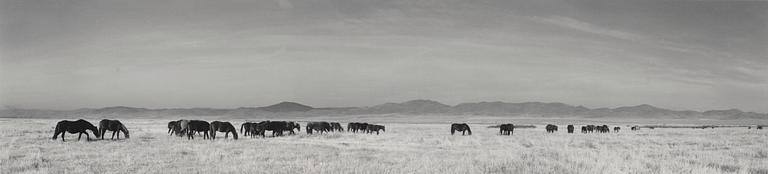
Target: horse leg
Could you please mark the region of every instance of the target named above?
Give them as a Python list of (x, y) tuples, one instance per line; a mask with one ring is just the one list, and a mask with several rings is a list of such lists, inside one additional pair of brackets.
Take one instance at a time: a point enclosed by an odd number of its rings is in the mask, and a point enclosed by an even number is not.
[(86, 131), (85, 133), (87, 137), (87, 141), (90, 141), (91, 140), (89, 135)]
[(111, 137), (111, 139), (114, 139), (115, 137), (115, 135), (117, 131), (113, 131), (113, 133)]
[(225, 135), (225, 139), (229, 138), (228, 137), (229, 132), (226, 132)]
[(119, 140), (120, 131), (114, 131), (117, 132), (117, 139)]
[(78, 141), (80, 141), (82, 135), (82, 131), (80, 134), (79, 132)]

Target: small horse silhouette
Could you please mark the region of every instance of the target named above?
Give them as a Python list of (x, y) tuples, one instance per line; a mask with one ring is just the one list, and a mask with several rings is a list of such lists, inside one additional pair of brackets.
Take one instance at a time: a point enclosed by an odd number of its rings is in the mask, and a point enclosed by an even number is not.
[(238, 139), (238, 135), (234, 126), (230, 123), (228, 122), (214, 121), (210, 123), (210, 135), (211, 139), (215, 139), (216, 137), (216, 132), (225, 132), (225, 138), (228, 138), (228, 133), (232, 133), (234, 139), (236, 140)]
[(470, 127), (465, 123), (453, 123), (451, 126), (451, 132), (452, 136), (456, 131), (458, 131), (462, 132), (462, 136), (463, 134), (464, 136), (465, 132), (468, 132), (468, 135), (471, 135), (472, 133)]
[(89, 122), (81, 119), (75, 121), (63, 120), (57, 123), (54, 136), (52, 138), (53, 140), (57, 139), (58, 135), (61, 134), (62, 141), (65, 141), (64, 136), (67, 132), (74, 134), (79, 132), (78, 140), (80, 140), (83, 133), (85, 133), (88, 141), (90, 141), (90, 137), (86, 130), (91, 130), (94, 135), (98, 138), (100, 134), (98, 130), (94, 125)]
[(112, 120), (104, 119), (100, 121), (99, 126), (99, 133), (103, 136), (101, 136), (103, 141), (104, 137), (104, 134), (108, 131), (113, 131), (112, 138), (110, 139), (114, 139), (116, 133), (117, 135), (117, 139), (119, 139), (119, 135), (121, 131), (125, 134), (125, 138), (130, 138), (128, 129), (118, 120)]

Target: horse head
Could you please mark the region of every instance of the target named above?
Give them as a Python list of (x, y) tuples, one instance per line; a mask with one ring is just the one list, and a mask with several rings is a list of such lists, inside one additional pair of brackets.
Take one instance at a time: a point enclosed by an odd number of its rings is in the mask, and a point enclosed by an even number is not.
[(120, 130), (125, 134), (125, 138), (130, 138), (129, 132), (127, 128), (126, 129), (124, 125), (121, 125)]

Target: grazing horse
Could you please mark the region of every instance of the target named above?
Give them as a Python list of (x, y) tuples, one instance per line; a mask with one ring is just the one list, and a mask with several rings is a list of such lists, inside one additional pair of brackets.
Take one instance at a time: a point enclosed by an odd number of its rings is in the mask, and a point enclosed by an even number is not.
[(556, 125), (548, 124), (545, 128), (548, 133), (553, 133), (558, 130), (558, 127)]
[(633, 126), (632, 125), (631, 130), (634, 131), (640, 130), (640, 127), (638, 126)]
[(581, 132), (583, 133), (587, 133), (588, 131), (587, 132), (587, 127), (586, 126), (582, 126), (581, 128)]
[(573, 133), (575, 128), (574, 127), (573, 125), (568, 125), (567, 128), (567, 132), (569, 133)]
[(254, 131), (257, 135), (261, 135), (262, 137), (266, 137), (265, 133), (267, 130), (272, 131), (272, 135), (273, 137), (277, 136), (281, 136), (283, 135), (283, 131), (288, 131), (287, 128), (288, 130), (287, 122), (283, 121), (272, 121), (266, 120), (268, 121), (263, 121), (256, 124), (255, 128), (251, 131)]
[(762, 125), (759, 125), (755, 128), (761, 130), (763, 129), (763, 126)]
[(372, 133), (375, 131), (378, 136), (379, 132), (380, 131), (385, 131), (385, 126), (381, 125), (369, 124), (366, 129), (367, 133), (373, 134)]
[(187, 133), (188, 139), (194, 139), (194, 134), (197, 132), (203, 132), (203, 138), (206, 139), (210, 138), (209, 135), (210, 127), (210, 123), (200, 120), (191, 120), (189, 121), (188, 122)]
[(344, 130), (342, 126), (337, 122), (332, 122), (330, 123), (331, 127), (331, 131), (338, 131), (340, 132)]
[(610, 128), (606, 125), (602, 125), (600, 129), (601, 129), (601, 133), (610, 133)]
[(300, 125), (299, 123), (291, 122), (286, 122), (286, 126), (284, 130), (285, 131), (289, 131), (291, 135), (294, 135), (295, 134), (294, 129), (298, 129), (296, 130), (301, 131), (300, 129)]
[(172, 121), (168, 122), (168, 134), (171, 135), (174, 133), (175, 133), (175, 132), (174, 128), (178, 126), (175, 125), (178, 125), (178, 121)]
[(514, 130), (514, 125), (512, 124), (502, 124), (499, 126), (500, 130), (500, 135), (512, 135)]
[(620, 132), (618, 131), (622, 128), (618, 127), (614, 127), (613, 130), (614, 128), (614, 132)]
[(94, 125), (89, 122), (81, 119), (75, 121), (63, 120), (57, 123), (54, 133), (53, 140), (57, 139), (58, 135), (61, 134), (62, 141), (65, 141), (64, 136), (67, 132), (74, 134), (75, 133), (79, 133), (78, 140), (80, 140), (83, 133), (85, 133), (87, 137), (87, 140), (91, 141), (90, 140), (89, 134), (85, 131), (90, 129), (97, 139), (100, 135), (100, 133)]
[(468, 132), (468, 135), (471, 135), (472, 133), (470, 127), (465, 123), (453, 123), (451, 126), (451, 133), (453, 136), (455, 132), (458, 131), (462, 132), (462, 135), (465, 135), (465, 132)]
[(357, 133), (359, 131), (365, 132), (365, 130), (367, 127), (368, 123), (365, 123), (353, 122), (348, 124), (347, 131), (351, 131), (355, 133)]
[(185, 120), (181, 119), (183, 120), (178, 120), (177, 123), (176, 128), (173, 129), (179, 130), (176, 132), (177, 136), (187, 136), (187, 134), (189, 131), (188, 129), (190, 120)]
[(596, 128), (595, 125), (587, 125), (587, 131), (590, 133), (592, 133), (595, 129)]
[(236, 141), (238, 139), (238, 135), (235, 127), (230, 123), (228, 122), (214, 121), (210, 123), (210, 137), (215, 140), (216, 136), (216, 132), (225, 132), (225, 139), (228, 138), (228, 134), (231, 133), (233, 134), (233, 137)]
[(106, 131), (113, 131), (112, 138), (110, 139), (114, 139), (116, 133), (117, 135), (117, 139), (119, 139), (119, 135), (121, 131), (125, 134), (125, 138), (130, 138), (128, 129), (118, 120), (112, 120), (104, 119), (100, 121), (99, 126), (99, 133), (103, 136), (101, 136), (103, 140), (105, 135)]
[(347, 132), (351, 132), (356, 131), (354, 130), (358, 127), (356, 126), (360, 123), (353, 122), (349, 122), (351, 123), (348, 123), (347, 130)]
[(242, 124), (241, 125), (240, 131), (242, 132), (243, 136), (248, 136), (251, 131), (251, 127), (252, 129), (253, 127), (252, 125), (256, 123), (248, 122), (246, 122)]
[(308, 124), (307, 122), (306, 128), (307, 134), (313, 134), (313, 131), (317, 131), (322, 134), (323, 132), (327, 132), (331, 131), (332, 128), (330, 123), (326, 122), (309, 122)]

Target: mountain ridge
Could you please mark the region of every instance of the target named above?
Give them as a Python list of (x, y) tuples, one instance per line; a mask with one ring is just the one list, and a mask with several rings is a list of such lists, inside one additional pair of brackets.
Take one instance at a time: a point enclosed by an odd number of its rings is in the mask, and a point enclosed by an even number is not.
[(315, 115), (355, 115), (378, 114), (405, 114), (409, 115), (422, 114), (478, 115), (506, 116), (513, 117), (524, 115), (530, 117), (600, 118), (669, 119), (720, 119), (724, 120), (739, 119), (768, 119), (768, 114), (764, 113), (747, 112), (736, 109), (698, 111), (685, 110), (681, 111), (662, 108), (647, 104), (609, 108), (598, 108), (592, 109), (582, 106), (577, 106), (556, 102), (528, 102), (514, 103), (497, 101), (491, 102), (477, 102), (461, 103), (453, 106), (441, 103), (437, 101), (424, 99), (417, 99), (398, 103), (386, 103), (378, 105), (363, 107), (331, 107), (317, 108), (299, 103), (286, 101), (267, 106), (257, 107), (242, 107), (231, 109), (205, 108), (169, 108), (153, 109), (123, 106), (116, 106), (100, 108), (86, 108), (71, 110), (52, 110), (7, 108), (0, 111), (0, 117), (11, 118), (25, 118), (48, 117), (58, 115), (102, 115), (119, 116), (123, 115), (134, 116), (175, 115), (206, 116), (244, 116), (298, 114), (310, 116)]

